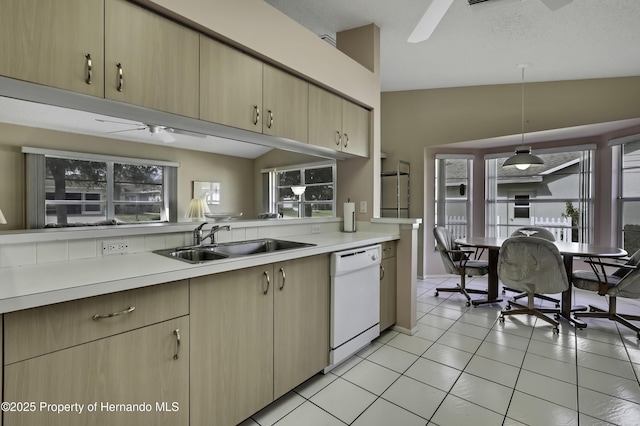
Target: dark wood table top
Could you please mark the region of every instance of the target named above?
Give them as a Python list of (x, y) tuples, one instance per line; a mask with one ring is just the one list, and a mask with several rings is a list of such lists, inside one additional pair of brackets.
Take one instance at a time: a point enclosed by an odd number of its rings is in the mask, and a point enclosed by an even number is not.
[[(571, 242), (556, 241), (554, 243), (558, 248), (561, 254), (567, 255), (591, 257), (623, 257), (628, 255), (627, 251), (621, 248)], [(476, 247), (490, 249), (499, 249), (507, 238), (485, 237), (472, 237), (470, 238), (457, 239), (456, 242), (462, 246)], [(522, 239), (527, 237), (518, 237)]]

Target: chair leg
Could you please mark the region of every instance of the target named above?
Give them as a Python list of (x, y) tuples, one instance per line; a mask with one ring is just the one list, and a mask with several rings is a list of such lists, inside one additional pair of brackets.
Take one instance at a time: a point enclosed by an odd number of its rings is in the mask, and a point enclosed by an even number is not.
[[(509, 301), (507, 306), (501, 313), (499, 317), (500, 322), (504, 322), (504, 316), (523, 314), (529, 315), (533, 315), (547, 322), (553, 326), (553, 332), (558, 333), (559, 322), (555, 319), (549, 317), (544, 313), (553, 313), (556, 319), (561, 311), (559, 309), (543, 308), (535, 309), (535, 294), (531, 293), (526, 293), (528, 298), (528, 303), (526, 306), (513, 301)], [(519, 309), (511, 309), (512, 305)]]
[(627, 314), (617, 314), (617, 298), (613, 296), (609, 296), (609, 307), (607, 311), (593, 305), (589, 305), (589, 312), (575, 312), (573, 317), (580, 318), (584, 317), (593, 318), (605, 318), (619, 323), (630, 329), (636, 333), (638, 339), (640, 339), (640, 327), (633, 324), (629, 321), (640, 321), (640, 316)]
[(471, 299), (470, 294), (485, 294), (489, 293), (485, 290), (471, 289), (466, 289), (466, 276), (463, 270), (460, 275), (460, 283), (455, 286), (457, 287), (446, 287), (448, 288), (440, 287), (436, 288), (434, 295), (437, 297), (439, 294), (439, 292), (452, 292), (461, 293), (467, 300), (466, 305), (467, 307), (471, 305)]
[[(557, 299), (546, 295), (539, 294), (535, 294), (535, 298), (541, 299), (547, 301), (554, 303), (558, 309), (560, 306), (560, 300)], [(519, 300), (519, 299), (527, 297), (527, 293), (525, 292), (520, 292), (520, 294), (518, 294), (512, 297), (512, 300)], [(519, 292), (519, 290), (515, 290), (507, 287), (503, 287), (503, 294), (505, 294), (505, 290), (516, 292)]]

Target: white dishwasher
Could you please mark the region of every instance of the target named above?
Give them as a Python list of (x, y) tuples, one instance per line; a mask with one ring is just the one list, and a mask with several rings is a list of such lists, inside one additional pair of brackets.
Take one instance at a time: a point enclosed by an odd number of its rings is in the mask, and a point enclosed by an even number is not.
[(331, 257), (331, 322), (330, 345), (330, 365), (323, 371), (326, 373), (367, 345), (379, 335), (380, 289), (380, 276), (379, 267), (381, 260), (381, 244), (339, 252), (333, 253)]

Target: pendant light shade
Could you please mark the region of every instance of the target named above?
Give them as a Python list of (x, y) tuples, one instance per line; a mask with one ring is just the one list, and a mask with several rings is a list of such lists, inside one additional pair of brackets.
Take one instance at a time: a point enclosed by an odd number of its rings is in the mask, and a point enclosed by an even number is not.
[(539, 157), (535, 155), (531, 154), (531, 150), (529, 146), (522, 146), (515, 151), (515, 155), (510, 157), (504, 162), (502, 166), (505, 167), (513, 166), (520, 170), (524, 170), (528, 169), (532, 165), (543, 165), (544, 161)]
[(514, 167), (520, 170), (526, 170), (532, 165), (536, 166), (544, 164), (544, 161), (538, 156), (531, 154), (531, 147), (524, 145), (525, 134), (524, 129), (525, 116), (524, 111), (524, 69), (530, 64), (522, 63), (517, 65), (522, 71), (522, 110), (521, 133), (521, 146), (517, 148), (514, 155), (510, 157), (503, 163), (502, 167), (506, 167), (509, 168)]

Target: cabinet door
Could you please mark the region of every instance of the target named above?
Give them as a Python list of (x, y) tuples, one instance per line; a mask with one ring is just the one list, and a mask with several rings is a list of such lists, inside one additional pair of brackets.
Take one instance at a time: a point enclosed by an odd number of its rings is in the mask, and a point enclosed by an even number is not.
[(308, 96), (309, 84), (298, 78), (265, 64), (263, 70), (263, 126), (262, 130), (264, 134), (281, 137), (306, 143), (308, 139)]
[[(104, 50), (103, 21), (103, 0), (63, 0), (51, 1), (29, 0), (3, 0), (0, 16), (0, 75), (1, 75), (100, 97), (104, 96), (103, 63)], [(87, 53), (91, 60), (91, 78), (89, 78)]]
[[(4, 420), (7, 425), (91, 426), (132, 425), (186, 425), (189, 421), (189, 318), (186, 316), (118, 335), (5, 366), (5, 399), (9, 401), (33, 401), (37, 404), (35, 412), (4, 412)], [(83, 404), (83, 412), (56, 413), (40, 406), (40, 402), (52, 404)], [(126, 412), (104, 404), (148, 404), (143, 412)], [(87, 405), (97, 403), (91, 412)], [(176, 329), (181, 339), (178, 346)]]
[(345, 100), (343, 101), (342, 130), (342, 151), (364, 157), (369, 157), (369, 128), (370, 124), (369, 119), (370, 112), (364, 108)]
[(397, 299), (396, 292), (396, 256), (382, 259), (380, 267), (380, 274), (381, 278), (380, 283), (380, 331), (384, 330), (396, 323), (396, 303)]
[(274, 272), (277, 278), (277, 284), (274, 291), (274, 398), (278, 398), (323, 369), (329, 364), (329, 304), (330, 282), (329, 255), (322, 255), (293, 260), (276, 264)]
[(191, 425), (235, 425), (273, 401), (273, 266), (267, 265), (192, 279), (190, 291), (191, 306), (191, 375), (190, 380), (191, 410)]
[(341, 151), (342, 125), (342, 106), (343, 100), (337, 96), (323, 89), (310, 85), (309, 90), (309, 144), (316, 145), (334, 150)]
[(200, 101), (200, 118), (204, 120), (261, 133), (262, 129), (262, 89), (263, 67), (262, 62), (228, 46), (201, 35), (200, 56), (200, 88), (201, 92)]
[(105, 0), (105, 98), (191, 117), (198, 118), (199, 100), (199, 36), (196, 32), (123, 0)]

